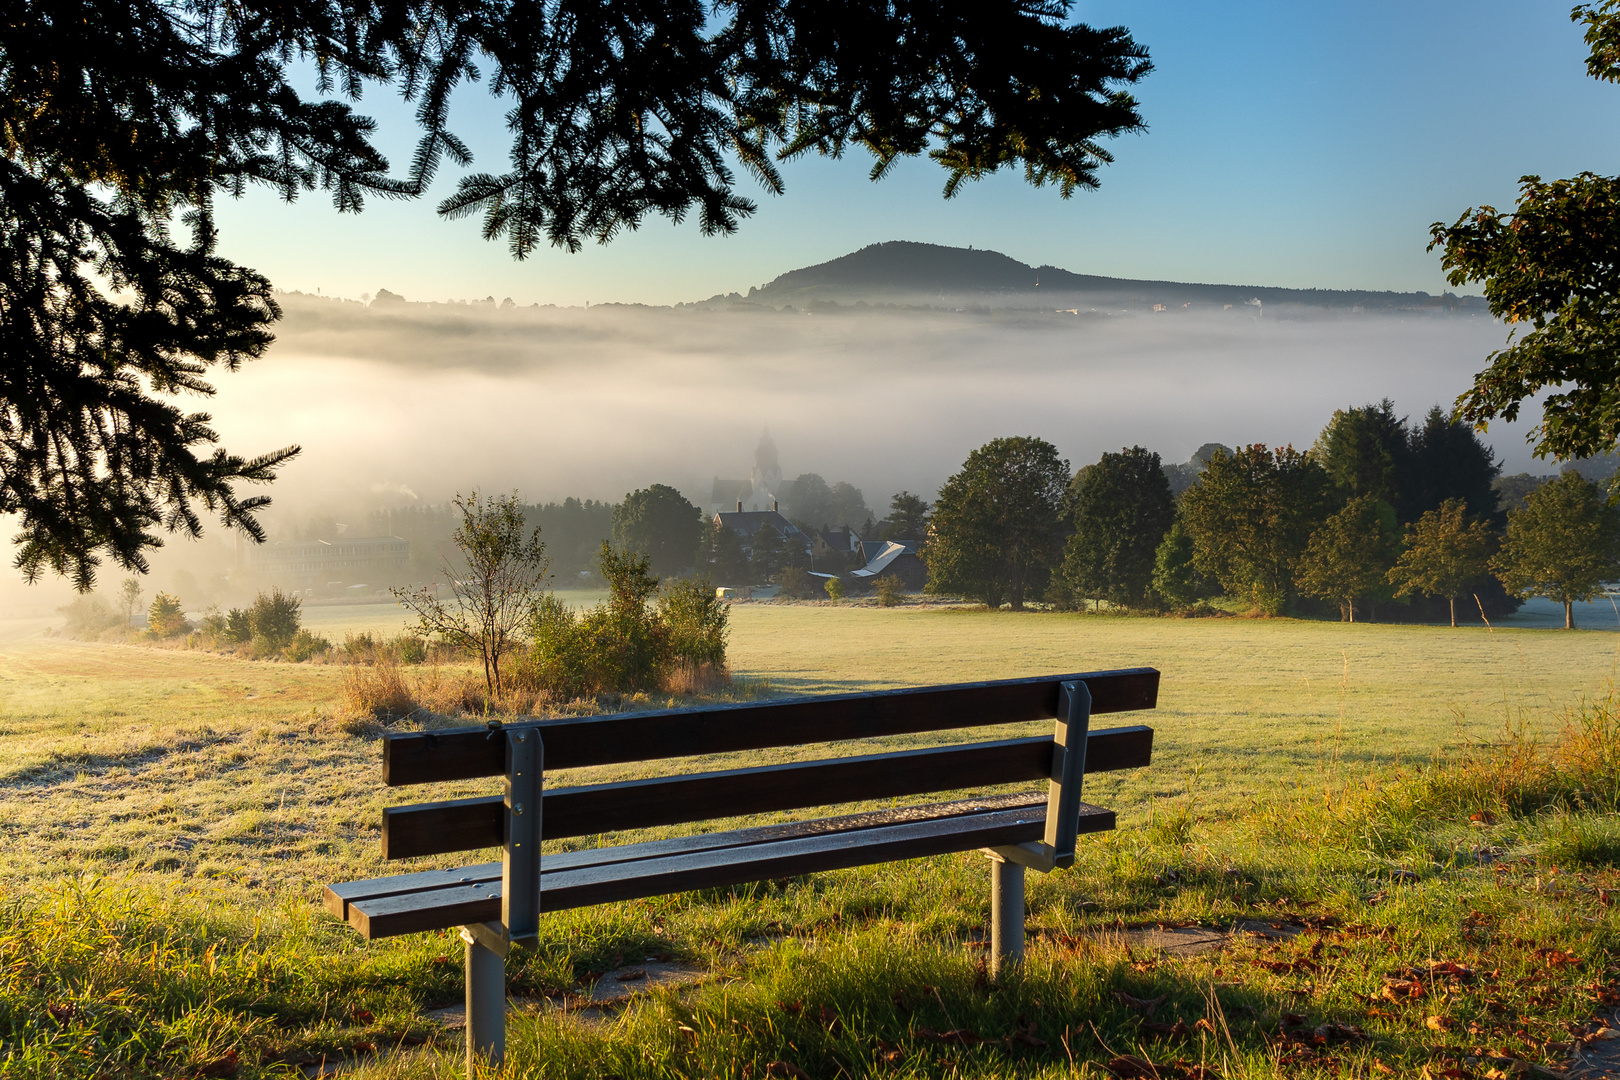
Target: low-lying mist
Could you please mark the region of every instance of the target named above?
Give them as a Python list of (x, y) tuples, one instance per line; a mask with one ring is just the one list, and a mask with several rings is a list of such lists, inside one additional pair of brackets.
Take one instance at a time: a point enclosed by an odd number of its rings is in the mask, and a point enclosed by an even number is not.
[[(298, 441), (306, 450), (275, 486), (279, 517), (313, 501), (348, 501), (373, 494), (438, 501), (461, 489), (518, 489), (531, 502), (572, 496), (614, 499), (651, 482), (669, 483), (706, 505), (714, 475), (747, 475), (762, 428), (770, 430), (788, 478), (806, 471), (851, 480), (877, 508), (901, 488), (930, 494), (975, 446), (1000, 435), (1031, 434), (1047, 438), (1078, 466), (1122, 445), (1141, 444), (1179, 462), (1204, 442), (1310, 444), (1334, 409), (1392, 397), (1401, 411), (1419, 415), (1435, 402), (1449, 406), (1505, 335), (1489, 318), (1410, 315), (1281, 320), (1231, 313), (1114, 316), (851, 309), (813, 315), (749, 307), (517, 309), (445, 304), (372, 305), (295, 296), (283, 297), (286, 314), (269, 357), (221, 379), (212, 409), (231, 449), (245, 453)], [(1491, 433), (1511, 470), (1530, 466), (1521, 429)]]
[[(274, 535), (287, 536), (311, 515), (420, 501), (441, 502), (460, 490), (518, 490), (531, 503), (574, 496), (613, 500), (656, 481), (671, 484), (707, 510), (714, 476), (747, 476), (762, 430), (769, 429), (787, 478), (809, 471), (855, 483), (878, 514), (902, 488), (929, 497), (972, 449), (999, 435), (1041, 435), (1078, 466), (1125, 445), (1141, 444), (1178, 463), (1205, 442), (1309, 445), (1335, 409), (1391, 397), (1401, 413), (1420, 415), (1433, 403), (1449, 406), (1506, 336), (1499, 322), (1479, 316), (1372, 315), (1278, 319), (1245, 311), (1117, 316), (844, 308), (816, 314), (739, 306), (550, 308), (500, 308), (492, 304), (364, 304), (290, 294), (271, 354), (234, 374), (217, 373), (218, 398), (191, 406), (212, 411), (226, 447), (247, 454), (299, 442), (305, 450), (270, 490), (276, 504), (264, 516)], [(1508, 470), (1551, 471), (1527, 455), (1522, 424), (1489, 433)], [(186, 555), (192, 544), (173, 539), (156, 564)], [(229, 540), (215, 523), (203, 545), (216, 551)]]

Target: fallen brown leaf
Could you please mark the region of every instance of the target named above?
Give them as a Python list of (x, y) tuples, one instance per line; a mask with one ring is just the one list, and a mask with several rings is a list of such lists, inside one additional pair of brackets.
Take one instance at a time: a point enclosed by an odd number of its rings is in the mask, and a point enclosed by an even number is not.
[(193, 1075), (199, 1078), (207, 1078), (213, 1080), (235, 1076), (238, 1071), (240, 1065), (238, 1052), (234, 1049), (229, 1049), (221, 1057), (199, 1067)]
[(1122, 991), (1113, 991), (1113, 997), (1128, 1008), (1143, 1013), (1151, 1019), (1159, 1005), (1166, 1001), (1168, 995), (1161, 995), (1152, 999), (1141, 999)]
[(789, 1062), (781, 1060), (776, 1060), (769, 1063), (766, 1068), (767, 1075), (788, 1078), (792, 1080), (813, 1080), (808, 1074), (797, 1066)]
[(1111, 1074), (1123, 1080), (1133, 1080), (1133, 1078), (1156, 1078), (1160, 1075), (1153, 1064), (1145, 1059), (1132, 1055), (1121, 1055), (1110, 1060), (1105, 1067)]
[(1009, 1049), (1015, 1044), (1020, 1044), (1036, 1048), (1043, 1048), (1047, 1046), (1047, 1042), (1038, 1036), (1036, 1025), (1020, 1016), (1014, 1027), (1013, 1033), (1005, 1040)]
[(915, 1032), (916, 1037), (928, 1041), (948, 1045), (975, 1045), (985, 1041), (982, 1037), (967, 1029), (953, 1029), (943, 1032), (937, 1032), (927, 1027), (919, 1027)]

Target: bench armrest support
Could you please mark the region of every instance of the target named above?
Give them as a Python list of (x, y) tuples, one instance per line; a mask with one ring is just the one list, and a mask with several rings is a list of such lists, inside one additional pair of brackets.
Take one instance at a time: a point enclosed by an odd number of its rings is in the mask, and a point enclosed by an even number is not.
[(531, 942), (537, 938), (539, 921), (541, 821), (544, 750), (539, 732), (533, 728), (506, 729), (506, 768), (504, 797), (505, 825), (502, 858), (502, 922), (507, 940), (516, 943)]
[(1071, 867), (1075, 860), (1092, 699), (1085, 681), (1062, 682), (1060, 689), (1059, 716), (1055, 723), (1051, 776), (1043, 842), (988, 849), (1000, 860), (1047, 873), (1055, 869)]
[(1073, 865), (1078, 837), (1078, 821), (1085, 770), (1092, 697), (1085, 681), (1078, 680), (1061, 683), (1058, 717), (1055, 723), (1054, 739), (1053, 772), (1050, 784), (1044, 843), (1051, 849), (1054, 868), (1067, 868)]

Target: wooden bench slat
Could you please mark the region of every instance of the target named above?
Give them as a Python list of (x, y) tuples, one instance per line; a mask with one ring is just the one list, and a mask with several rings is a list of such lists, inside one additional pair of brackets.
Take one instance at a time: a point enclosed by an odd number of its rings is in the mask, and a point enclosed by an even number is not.
[[(551, 790), (542, 795), (542, 834), (553, 839), (727, 817), (1050, 778), (1053, 740), (1043, 736), (807, 762), (799, 762)], [(382, 836), (384, 858), (393, 860), (498, 846), (502, 841), (504, 802), (499, 796), (417, 804), (384, 809)], [(1153, 731), (1146, 726), (1090, 732), (1087, 742), (1087, 773), (1149, 764)]]
[[(1044, 807), (1033, 806), (848, 831), (824, 832), (808, 837), (751, 844), (744, 853), (734, 846), (613, 864), (542, 873), (542, 912), (768, 879), (1038, 840), (1044, 828)], [(364, 936), (371, 939), (497, 919), (500, 912), (500, 882), (490, 882), (352, 902), (348, 906), (349, 922)], [(1081, 804), (1081, 833), (1111, 830), (1116, 823), (1113, 811)]]
[[(798, 762), (551, 790), (542, 793), (542, 835), (554, 839), (855, 801), (908, 796), (932, 791), (1042, 779), (1050, 775), (1051, 738), (1035, 738), (805, 762)], [(498, 796), (385, 808), (382, 835), (384, 857), (391, 860), (497, 846), (503, 841), (504, 801)]]
[[(602, 765), (1011, 723), (1055, 717), (1060, 682), (1084, 678), (1092, 694), (1092, 715), (1155, 707), (1160, 673), (1152, 667), (1068, 675), (782, 700), (698, 709), (652, 711), (600, 717), (534, 722), (544, 738), (546, 770)], [(391, 786), (501, 775), (504, 768), (504, 735), (500, 729), (470, 728), (448, 731), (393, 734), (384, 739), (384, 781)]]
[[(600, 848), (546, 854), (542, 860), (542, 874), (601, 865), (614, 864), (715, 849), (942, 818), (972, 813), (1011, 809), (1044, 809), (1047, 795), (1040, 792), (1023, 792), (996, 796), (873, 811), (835, 817), (744, 828)], [(349, 903), (470, 884), (486, 884), (502, 880), (502, 863), (494, 861), (453, 869), (402, 874), (326, 886), (324, 901), (328, 912), (347, 921)]]

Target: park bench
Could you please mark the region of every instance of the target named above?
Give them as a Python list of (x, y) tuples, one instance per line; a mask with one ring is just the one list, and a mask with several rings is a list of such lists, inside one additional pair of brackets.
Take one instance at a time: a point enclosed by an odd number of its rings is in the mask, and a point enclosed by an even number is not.
[[(1090, 715), (1154, 708), (1160, 673), (1145, 668), (719, 706), (392, 734), (383, 740), (383, 780), (392, 786), (504, 776), (504, 794), (386, 808), (382, 825), (383, 855), (392, 860), (500, 847), (500, 861), (328, 885), (327, 908), (368, 939), (458, 927), (465, 943), (468, 1071), (504, 1058), (505, 958), (511, 947), (535, 941), (542, 912), (985, 848), (992, 860), (990, 961), (994, 971), (1023, 955), (1024, 868), (1046, 872), (1073, 864), (1078, 835), (1114, 828), (1114, 812), (1081, 802), (1083, 775), (1148, 765), (1153, 729), (1140, 726), (1091, 731)], [(543, 772), (1036, 721), (1055, 718), (1054, 735), (966, 743), (544, 790)], [(1046, 790), (947, 801), (540, 856), (542, 841), (1031, 781), (1046, 781)]]

